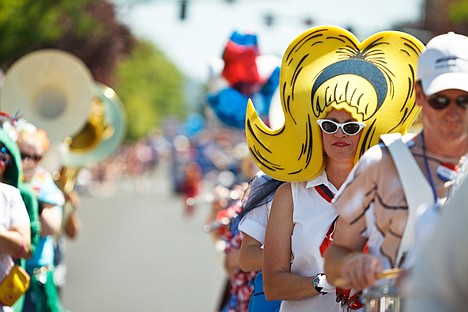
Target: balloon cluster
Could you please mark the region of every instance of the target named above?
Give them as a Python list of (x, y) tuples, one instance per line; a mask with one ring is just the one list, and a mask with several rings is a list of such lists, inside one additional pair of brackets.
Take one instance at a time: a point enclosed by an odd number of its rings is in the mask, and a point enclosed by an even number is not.
[(245, 128), (245, 116), (247, 103), (249, 98), (253, 100), (257, 111), (262, 119), (268, 124), (268, 118), (270, 106), (278, 88), (280, 67), (281, 59), (273, 55), (261, 55), (258, 46), (257, 35), (253, 33), (242, 33), (234, 30), (222, 53), (222, 59), (210, 65), (210, 80), (207, 101), (220, 121), (228, 126), (243, 129)]

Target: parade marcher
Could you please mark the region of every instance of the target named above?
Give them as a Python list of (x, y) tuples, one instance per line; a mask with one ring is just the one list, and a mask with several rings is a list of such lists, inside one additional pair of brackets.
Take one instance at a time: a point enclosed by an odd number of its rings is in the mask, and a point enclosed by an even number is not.
[[(309, 306), (326, 311), (338, 310), (338, 306), (333, 295), (321, 296), (334, 291), (333, 287), (327, 283), (323, 270), (322, 258), (324, 249), (330, 241), (333, 227), (337, 214), (331, 206), (330, 201), (354, 166), (354, 158), (361, 135), (361, 131), (365, 124), (357, 122), (345, 109), (339, 110), (333, 109), (321, 121), (323, 136), (322, 140), (324, 148), (326, 161), (326, 168), (320, 176), (307, 182), (294, 182), (284, 184), (276, 191), (266, 232), (264, 258), (263, 263), (265, 290), (267, 299), (285, 300), (281, 311), (300, 311)], [(305, 272), (318, 272), (313, 280)], [(291, 254), (294, 258), (291, 265)]]
[[(418, 60), (417, 75), (418, 81), (415, 85), (416, 103), (422, 108), (423, 130), (404, 139), (374, 146), (365, 153), (335, 198), (334, 205), (340, 215), (335, 230), (334, 240), (325, 257), (325, 272), (333, 284), (340, 280), (354, 289), (362, 289), (391, 282), (387, 280), (378, 280), (376, 275), (385, 269), (400, 268), (404, 265), (405, 255), (411, 250), (414, 219), (411, 217), (421, 203), (435, 204), (444, 202), (449, 189), (468, 147), (467, 123), (468, 87), (468, 37), (448, 32), (429, 41)], [(392, 154), (392, 143), (398, 143), (402, 147), (400, 155), (405, 154), (410, 156), (403, 161)], [(417, 186), (417, 191), (408, 187), (407, 183)], [(405, 173), (411, 172), (411, 178), (403, 178)], [(366, 244), (368, 253), (361, 252)]]
[[(14, 264), (13, 260), (20, 258), (29, 258), (31, 253), (30, 246), (30, 225), (27, 211), (19, 191), (11, 185), (0, 183), (0, 198), (1, 203), (0, 208), (1, 213), (0, 222), (1, 229), (0, 234), (0, 280), (3, 280), (8, 273), (12, 268)], [(14, 311), (12, 307), (8, 307), (0, 303), (0, 311)], [(0, 167), (2, 165), (3, 160), (0, 160)]]
[(71, 192), (67, 193), (63, 192), (65, 198), (64, 211), (62, 221), (62, 226), (61, 235), (56, 236), (54, 242), (54, 280), (59, 297), (62, 299), (62, 292), (66, 282), (67, 266), (65, 257), (66, 253), (66, 239), (76, 239), (81, 230), (81, 221), (78, 216), (77, 211), (80, 201), (78, 193), (73, 189)]
[[(232, 224), (231, 226), (226, 226), (220, 237), (225, 243), (224, 251), (225, 257), (224, 266), (228, 276), (229, 282), (224, 303), (220, 310), (224, 312), (247, 312), (249, 303), (253, 288), (253, 281), (257, 272), (245, 272), (240, 269), (239, 264), (239, 251), (242, 240), (242, 236), (236, 224)], [(241, 212), (243, 205), (243, 199), (247, 198), (248, 194), (246, 192), (243, 197), (235, 199), (231, 199), (226, 209), (231, 211), (232, 217)], [(242, 195), (246, 190), (246, 183), (241, 183), (241, 184), (234, 186), (230, 193), (237, 192)]]
[(239, 220), (239, 229), (242, 233), (242, 239), (239, 258), (239, 266), (244, 272), (256, 271), (260, 272), (255, 276), (254, 283), (254, 289), (249, 304), (249, 312), (260, 311), (277, 311), (281, 302), (276, 300), (274, 301), (267, 301), (264, 294), (262, 273), (263, 249), (266, 228), (269, 214), (274, 194), (278, 187), (283, 183), (265, 175), (262, 171), (259, 171), (250, 183), (249, 190), (249, 196), (243, 207), (242, 212), (235, 218)]
[(256, 271), (251, 271), (245, 272), (239, 268), (239, 251), (242, 240), (242, 236), (240, 232), (237, 228), (233, 228), (226, 233), (226, 248), (224, 249), (225, 255), (225, 268), (229, 275), (230, 286), (229, 289), (229, 295), (227, 299), (227, 303), (222, 310), (224, 312), (247, 312), (254, 285), (254, 279), (257, 273)]
[(54, 312), (63, 310), (54, 281), (54, 237), (60, 233), (62, 222), (63, 205), (65, 201), (63, 193), (56, 185), (50, 173), (44, 168), (40, 166), (40, 162), (44, 154), (48, 147), (48, 140), (45, 131), (38, 129), (32, 124), (26, 122), (17, 127), (18, 135), (18, 146), (21, 152), (24, 182), (29, 183), (35, 192), (40, 204), (40, 213), (41, 229), (39, 242), (37, 246), (36, 251), (32, 258), (26, 261), (26, 269), (31, 277), (31, 282), (30, 287), (27, 292), (23, 311), (30, 312), (50, 311)]
[(272, 178), (288, 182), (281, 185), (275, 193), (266, 231), (263, 256), (263, 274), (265, 295), (268, 300), (282, 300), (280, 311), (337, 311), (341, 305), (336, 300), (334, 287), (327, 282), (323, 265), (323, 254), (332, 239), (334, 224), (338, 214), (331, 205), (332, 196), (342, 184), (358, 159), (369, 147), (377, 143), (381, 134), (395, 132), (405, 133), (418, 113), (412, 92), (414, 71), (418, 55), (423, 46), (416, 38), (400, 32), (384, 32), (376, 34), (361, 42), (351, 33), (341, 28), (330, 26), (320, 26), (311, 29), (298, 36), (289, 46), (284, 55), (280, 73), (280, 96), (285, 117), (284, 126), (275, 130), (268, 129), (255, 112), (250, 102), (247, 110), (246, 133), (249, 149), (259, 168)]
[[(31, 187), (27, 184), (21, 181), (22, 171), (21, 158), (19, 149), (15, 141), (17, 139), (15, 127), (17, 120), (12, 119), (8, 114), (2, 112), (2, 129), (0, 129), (0, 142), (2, 145), (2, 154), (9, 159), (8, 161), (2, 162), (0, 177), (2, 182), (14, 186), (19, 190), (29, 217), (30, 231), (30, 247), (31, 253), (28, 258), (34, 254), (36, 246), (38, 242), (40, 233), (40, 224), (38, 206), (38, 201)], [(21, 296), (16, 302), (14, 306), (14, 311), (22, 311), (24, 296)], [(17, 258), (15, 261), (23, 268), (25, 268), (25, 258)]]
[(60, 174), (60, 178), (54, 181), (55, 183), (63, 193), (65, 201), (63, 208), (60, 234), (54, 236), (54, 280), (59, 297), (62, 299), (62, 291), (66, 283), (67, 268), (66, 257), (66, 247), (67, 239), (76, 239), (81, 230), (81, 221), (78, 215), (77, 211), (80, 204), (80, 198), (78, 193), (74, 188), (76, 184), (69, 184), (67, 180), (69, 177), (66, 167), (63, 167), (59, 170)]
[[(33, 212), (31, 208), (37, 208), (37, 203), (34, 207), (35, 199), (32, 193), (28, 192), (26, 187), (20, 188), (19, 176), (21, 171), (19, 151), (15, 143), (9, 137), (7, 132), (0, 128), (0, 173), (2, 180), (0, 184), (0, 245), (0, 279), (1, 281), (14, 265), (13, 261), (17, 261), (24, 267), (24, 259), (30, 259), (32, 252), (32, 246), (31, 239), (34, 237), (32, 231), (39, 230), (38, 224), (31, 223), (28, 212)], [(12, 307), (7, 307), (0, 304), (0, 311), (14, 311)], [(14, 305), (21, 305), (23, 296)], [(30, 204), (29, 208), (25, 207), (25, 201)]]

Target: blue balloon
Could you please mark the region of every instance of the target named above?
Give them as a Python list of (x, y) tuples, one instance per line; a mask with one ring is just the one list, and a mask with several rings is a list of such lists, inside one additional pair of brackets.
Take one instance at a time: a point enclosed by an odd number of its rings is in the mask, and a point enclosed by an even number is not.
[(212, 93), (208, 95), (207, 101), (213, 109), (217, 116), (224, 124), (228, 126), (237, 128), (242, 129), (244, 128), (246, 109), (248, 98), (246, 96), (234, 89), (229, 87), (226, 87), (219, 92), (215, 94)]
[(280, 70), (278, 66), (273, 72), (266, 83), (262, 87), (259, 91), (248, 96), (243, 95), (242, 93), (231, 87), (226, 87), (222, 89), (217, 93), (209, 93), (207, 97), (207, 101), (214, 111), (219, 120), (226, 125), (232, 127), (241, 129), (245, 129), (245, 118), (248, 99), (251, 98), (260, 117), (264, 120), (268, 117), (271, 101), (279, 83), (279, 78)]

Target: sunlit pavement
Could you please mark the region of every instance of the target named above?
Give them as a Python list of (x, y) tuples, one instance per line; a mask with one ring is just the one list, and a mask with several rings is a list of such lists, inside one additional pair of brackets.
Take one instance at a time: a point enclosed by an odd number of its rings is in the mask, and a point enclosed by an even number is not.
[(67, 284), (64, 290), (63, 303), (66, 309), (76, 312), (95, 311), (215, 311), (221, 294), (225, 276), (222, 267), (222, 253), (216, 251), (211, 237), (202, 230), (209, 209), (207, 205), (198, 207), (193, 218), (184, 217), (181, 199), (170, 193), (170, 185), (166, 176), (167, 168), (163, 167), (150, 180), (134, 182), (126, 178), (119, 182), (115, 190), (109, 189), (101, 196), (82, 196), (79, 215), (84, 227), (76, 241), (67, 241), (67, 259), (68, 269)]

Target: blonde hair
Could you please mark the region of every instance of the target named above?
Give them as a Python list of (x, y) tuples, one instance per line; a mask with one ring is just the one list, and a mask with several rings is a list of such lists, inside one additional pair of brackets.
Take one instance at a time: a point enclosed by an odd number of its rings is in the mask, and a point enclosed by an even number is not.
[(46, 131), (42, 129), (39, 129), (32, 124), (24, 120), (22, 120), (17, 123), (16, 129), (18, 136), (18, 141), (32, 141), (39, 145), (42, 150), (45, 151), (49, 148), (49, 142)]

